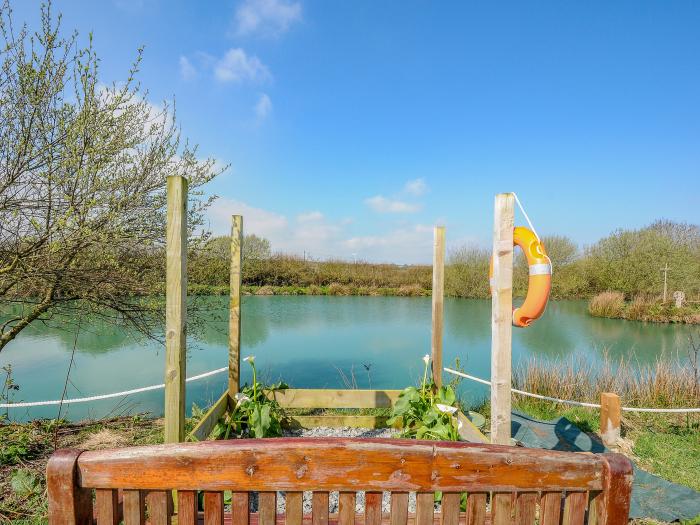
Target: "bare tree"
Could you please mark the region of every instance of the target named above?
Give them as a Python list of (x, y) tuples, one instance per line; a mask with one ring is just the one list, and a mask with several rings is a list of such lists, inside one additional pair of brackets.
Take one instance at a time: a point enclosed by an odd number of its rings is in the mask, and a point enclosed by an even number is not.
[(162, 272), (162, 262), (157, 255), (164, 242), (166, 193), (165, 182), (167, 175), (187, 176), (191, 190), (189, 223), (193, 233), (202, 223), (202, 212), (209, 203), (197, 189), (219, 173), (213, 159), (199, 160), (196, 148), (183, 139), (176, 124), (174, 106), (166, 102), (161, 107), (150, 104), (135, 78), (141, 59), (141, 49), (124, 83), (102, 84), (99, 79), (99, 60), (92, 46), (92, 34), (84, 47), (80, 47), (77, 32), (67, 37), (61, 35), (61, 17), (52, 18), (50, 4), (41, 7), (41, 27), (32, 34), (26, 25), (15, 31), (8, 0), (0, 7), (0, 29), (4, 42), (0, 70), (0, 299), (5, 310), (0, 328), (0, 351), (31, 323), (38, 321), (67, 323), (77, 314), (89, 313), (148, 332), (160, 308), (154, 302), (138, 298), (149, 292), (146, 276)]

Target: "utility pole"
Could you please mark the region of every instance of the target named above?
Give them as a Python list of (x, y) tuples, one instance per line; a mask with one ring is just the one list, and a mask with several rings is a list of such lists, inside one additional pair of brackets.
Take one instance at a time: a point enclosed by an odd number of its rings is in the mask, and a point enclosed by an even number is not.
[(666, 303), (667, 299), (667, 273), (670, 268), (669, 268), (667, 263), (666, 263), (664, 268), (660, 270), (664, 272), (664, 277), (663, 298), (663, 303)]

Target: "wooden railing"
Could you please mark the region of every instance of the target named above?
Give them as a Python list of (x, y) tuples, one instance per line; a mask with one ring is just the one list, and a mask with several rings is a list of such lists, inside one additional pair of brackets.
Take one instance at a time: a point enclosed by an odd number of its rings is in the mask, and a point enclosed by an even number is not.
[[(480, 525), (489, 520), (493, 525), (534, 525), (537, 516), (541, 525), (625, 525), (629, 510), (632, 470), (630, 461), (617, 454), (597, 455), (528, 449), (505, 446), (390, 439), (312, 439), (288, 438), (173, 444), (102, 451), (60, 450), (51, 457), (47, 469), (50, 524), (91, 524), (95, 514), (98, 525), (116, 525), (122, 515), (125, 525), (142, 525), (148, 517), (152, 525), (170, 523), (169, 492), (177, 490), (177, 525), (194, 525), (202, 517), (205, 524), (218, 525), (230, 520), (233, 525), (314, 524), (365, 525), (432, 525), (437, 517), (442, 525)], [(302, 491), (313, 491), (311, 516), (303, 515)], [(329, 493), (333, 491), (339, 491), (339, 513), (329, 515)], [(355, 515), (356, 491), (365, 491), (365, 513)], [(249, 492), (259, 492), (257, 513), (249, 513)], [(285, 491), (285, 513), (277, 515), (277, 491)], [(382, 496), (386, 492), (391, 493), (390, 513), (382, 514)], [(408, 492), (416, 492), (416, 511), (408, 514)], [(434, 513), (434, 492), (442, 491), (441, 513)], [(224, 491), (232, 491), (231, 512), (224, 512)], [(467, 493), (466, 512), (460, 512), (461, 494)], [(198, 491), (203, 491), (203, 514), (198, 512)], [(124, 494), (121, 505), (118, 490)]]

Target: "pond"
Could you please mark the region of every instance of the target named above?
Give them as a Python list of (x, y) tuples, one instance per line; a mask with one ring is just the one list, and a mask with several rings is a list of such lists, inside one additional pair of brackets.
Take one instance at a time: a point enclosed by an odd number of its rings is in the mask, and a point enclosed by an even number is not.
[[(254, 354), (260, 373), (267, 382), (282, 379), (294, 387), (321, 388), (343, 388), (354, 382), (358, 388), (402, 388), (418, 380), (422, 373), (422, 356), (430, 351), (431, 298), (365, 297), (251, 296), (243, 298), (242, 331), (242, 356)], [(14, 381), (21, 386), (12, 401), (60, 400), (74, 347), (75, 351), (65, 398), (81, 397), (126, 390), (163, 382), (164, 347), (156, 341), (140, 339), (125, 330), (95, 323), (82, 329), (77, 337), (71, 332), (38, 325), (28, 328), (0, 354), (0, 366), (12, 364)], [(528, 329), (513, 329), (513, 363), (530, 358), (581, 358), (594, 367), (606, 351), (612, 358), (629, 357), (640, 363), (652, 363), (657, 357), (672, 359), (686, 350), (691, 327), (591, 318), (583, 301), (552, 301), (543, 318)], [(490, 301), (447, 298), (445, 305), (444, 362), (447, 367), (458, 357), (466, 372), (488, 379), (490, 370)], [(202, 298), (208, 309), (206, 320), (188, 341), (187, 376), (227, 366), (227, 297)], [(163, 390), (88, 403), (64, 406), (60, 416), (73, 420), (141, 412), (162, 414)], [(187, 405), (207, 406), (225, 390), (226, 374), (219, 374), (187, 385)], [(9, 409), (9, 417), (19, 421), (41, 417), (57, 417), (58, 406)], [(486, 387), (465, 380), (461, 387), (470, 398), (482, 398), (488, 395)], [(250, 367), (242, 363), (242, 381), (250, 381)]]

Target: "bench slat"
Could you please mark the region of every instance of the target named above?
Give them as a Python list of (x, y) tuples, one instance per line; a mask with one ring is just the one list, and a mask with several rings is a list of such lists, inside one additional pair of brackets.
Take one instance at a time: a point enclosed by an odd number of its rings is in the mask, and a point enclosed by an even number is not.
[(588, 493), (584, 492), (570, 492), (566, 494), (565, 499), (562, 525), (584, 525), (585, 513), (587, 506)]
[(562, 492), (547, 492), (542, 492), (540, 502), (540, 519), (541, 525), (559, 525), (560, 521), (562, 501)]
[(536, 514), (536, 508), (538, 501), (538, 494), (535, 492), (524, 492), (517, 494), (515, 506), (515, 525), (534, 525)]
[(408, 519), (408, 492), (392, 492), (391, 497), (390, 525), (407, 525)]
[(356, 493), (349, 491), (339, 492), (338, 524), (339, 525), (354, 525), (355, 521)]
[(145, 525), (145, 492), (138, 490), (124, 490), (123, 495), (123, 501), (124, 525)]
[(286, 525), (303, 525), (303, 493), (298, 491), (293, 492), (287, 492), (285, 500), (285, 513)]
[(443, 493), (442, 499), (441, 516), (441, 525), (459, 525), (461, 494), (459, 493)]
[(381, 525), (382, 517), (382, 492), (365, 492), (365, 525)]
[(90, 451), (82, 453), (77, 462), (83, 486), (93, 488), (114, 488), (125, 487), (155, 490), (164, 489), (221, 491), (246, 489), (255, 491), (346, 490), (435, 492), (539, 490), (542, 486), (558, 490), (602, 490), (603, 458), (555, 451), (520, 449), (496, 445), (457, 443), (429, 443), (412, 440), (391, 440), (327, 438), (285, 438), (265, 440), (243, 440), (162, 445), (157, 447), (137, 447), (107, 451)]
[(223, 525), (224, 521), (224, 502), (223, 493), (221, 492), (206, 491), (204, 494), (204, 525)]
[(512, 493), (494, 493), (492, 496), (491, 505), (492, 525), (510, 525), (512, 516), (512, 507), (513, 497)]
[(416, 506), (415, 525), (433, 525), (434, 503), (434, 494), (431, 492), (422, 492), (416, 494)]
[(269, 491), (265, 492), (260, 492), (258, 496), (259, 514), (259, 525), (275, 525), (276, 517), (277, 494), (276, 491)]
[(146, 495), (146, 505), (150, 525), (170, 525), (170, 517), (172, 514), (172, 506), (170, 503), (170, 496), (168, 492), (164, 491), (152, 491)]
[(177, 495), (178, 497), (178, 525), (197, 525), (198, 505), (198, 499), (196, 491), (178, 491)]
[(312, 496), (312, 525), (328, 525), (329, 513), (329, 496), (328, 492), (314, 492)]
[(466, 517), (466, 525), (482, 525), (485, 523), (486, 513), (487, 493), (473, 492), (475, 493), (468, 493)]
[(118, 492), (117, 490), (103, 489), (97, 489), (95, 495), (95, 505), (97, 516), (97, 525), (118, 525), (120, 521)]
[(233, 492), (232, 495), (231, 505), (232, 513), (232, 525), (249, 525), (249, 492)]

